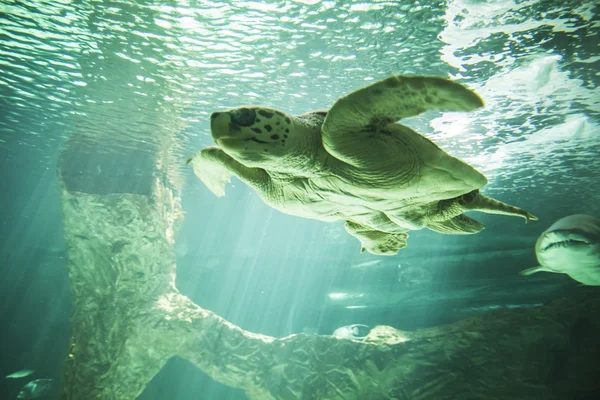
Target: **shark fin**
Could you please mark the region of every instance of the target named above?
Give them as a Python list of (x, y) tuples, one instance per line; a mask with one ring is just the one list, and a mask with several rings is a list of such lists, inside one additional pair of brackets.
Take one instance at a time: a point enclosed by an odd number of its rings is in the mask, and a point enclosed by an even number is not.
[(519, 274), (523, 276), (528, 276), (535, 273), (543, 271), (548, 271), (548, 269), (542, 266), (539, 265), (537, 266), (520, 271)]

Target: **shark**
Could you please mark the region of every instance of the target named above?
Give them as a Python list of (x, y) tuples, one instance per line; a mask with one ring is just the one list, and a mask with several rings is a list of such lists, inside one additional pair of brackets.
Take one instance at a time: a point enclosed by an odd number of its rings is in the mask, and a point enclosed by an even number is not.
[(600, 218), (591, 215), (581, 214), (576, 214), (559, 219), (540, 235), (535, 246), (536, 256), (540, 265), (521, 271), (520, 274), (527, 276), (541, 271), (566, 274), (584, 285), (595, 286), (600, 286)]

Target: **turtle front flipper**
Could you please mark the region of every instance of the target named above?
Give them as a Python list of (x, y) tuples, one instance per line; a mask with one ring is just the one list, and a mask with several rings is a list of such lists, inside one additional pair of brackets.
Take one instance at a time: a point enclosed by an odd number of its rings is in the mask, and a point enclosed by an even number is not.
[(474, 234), (479, 232), (486, 227), (478, 221), (463, 214), (457, 216), (445, 221), (435, 222), (430, 222), (427, 224), (427, 228), (436, 232), (446, 234)]
[(405, 118), (415, 116), (429, 110), (444, 111), (471, 111), (483, 106), (483, 102), (477, 94), (462, 85), (440, 77), (411, 77), (399, 75), (395, 75), (356, 91), (338, 100), (328, 113), (322, 128), (323, 143), (327, 151), (340, 159), (344, 159), (344, 148), (347, 144), (349, 132), (353, 135), (359, 135), (364, 132), (362, 139), (376, 131), (382, 130), (389, 124)]
[(407, 246), (406, 239), (408, 238), (408, 234), (403, 232), (395, 233), (382, 232), (351, 221), (346, 221), (345, 230), (350, 234), (358, 239), (361, 243), (361, 252), (367, 251), (372, 254), (377, 255), (384, 255), (393, 256), (401, 249)]
[(478, 189), (470, 192), (452, 199), (442, 200), (438, 201), (434, 211), (429, 217), (430, 220), (436, 222), (445, 221), (461, 214), (466, 211), (479, 211), (492, 214), (497, 214), (523, 217), (527, 222), (531, 220), (537, 220), (539, 219), (525, 210), (519, 208), (488, 197), (480, 193)]
[(210, 191), (218, 197), (223, 197), (225, 194), (225, 185), (229, 183), (234, 175), (252, 187), (260, 193), (267, 192), (270, 185), (270, 177), (265, 171), (259, 168), (250, 168), (243, 165), (225, 153), (222, 149), (212, 146), (203, 149), (187, 160), (186, 164), (192, 164), (195, 175), (207, 186)]

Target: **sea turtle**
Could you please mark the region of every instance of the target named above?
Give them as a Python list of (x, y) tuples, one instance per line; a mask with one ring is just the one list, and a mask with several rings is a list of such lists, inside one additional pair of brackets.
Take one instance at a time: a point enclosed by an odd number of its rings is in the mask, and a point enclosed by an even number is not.
[(429, 110), (446, 111), (472, 111), (484, 105), (479, 96), (462, 85), (443, 78), (395, 75), (365, 87), (337, 100), (330, 110), (314, 111), (294, 117), (277, 110), (258, 106), (247, 106), (214, 113), (210, 116), (212, 137), (218, 145), (205, 148), (187, 160), (200, 180), (218, 197), (225, 195), (225, 186), (234, 175), (256, 190), (265, 203), (282, 212), (297, 216), (325, 221), (344, 221), (347, 232), (359, 239), (364, 250), (377, 255), (393, 255), (406, 246), (407, 231), (427, 228), (444, 234), (473, 234), (483, 229), (483, 225), (462, 213), (472, 210), (523, 217), (526, 221), (538, 219), (526, 211), (484, 196), (478, 190), (487, 183), (485, 176), (462, 161), (447, 154), (428, 139), (396, 121), (417, 115)]

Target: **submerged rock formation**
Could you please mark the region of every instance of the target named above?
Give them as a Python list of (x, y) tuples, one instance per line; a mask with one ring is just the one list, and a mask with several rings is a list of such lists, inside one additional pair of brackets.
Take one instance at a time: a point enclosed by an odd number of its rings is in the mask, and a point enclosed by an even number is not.
[(283, 338), (274, 338), (245, 331), (197, 305), (177, 291), (175, 284), (174, 242), (177, 223), (182, 217), (179, 201), (156, 171), (132, 193), (112, 185), (112, 192), (86, 183), (85, 171), (74, 167), (73, 156), (81, 157), (82, 143), (70, 142), (59, 162), (68, 268), (74, 310), (72, 318), (72, 344), (66, 363), (62, 399), (135, 399), (170, 357), (179, 356), (188, 360), (219, 382), (244, 390), (251, 399), (511, 399), (560, 399), (572, 395), (585, 398), (599, 389), (597, 366), (600, 353), (600, 292), (595, 288), (579, 288), (568, 297), (539, 308), (495, 311), (454, 324), (412, 332), (402, 332), (390, 327), (376, 327), (363, 342), (309, 334), (298, 334)]

